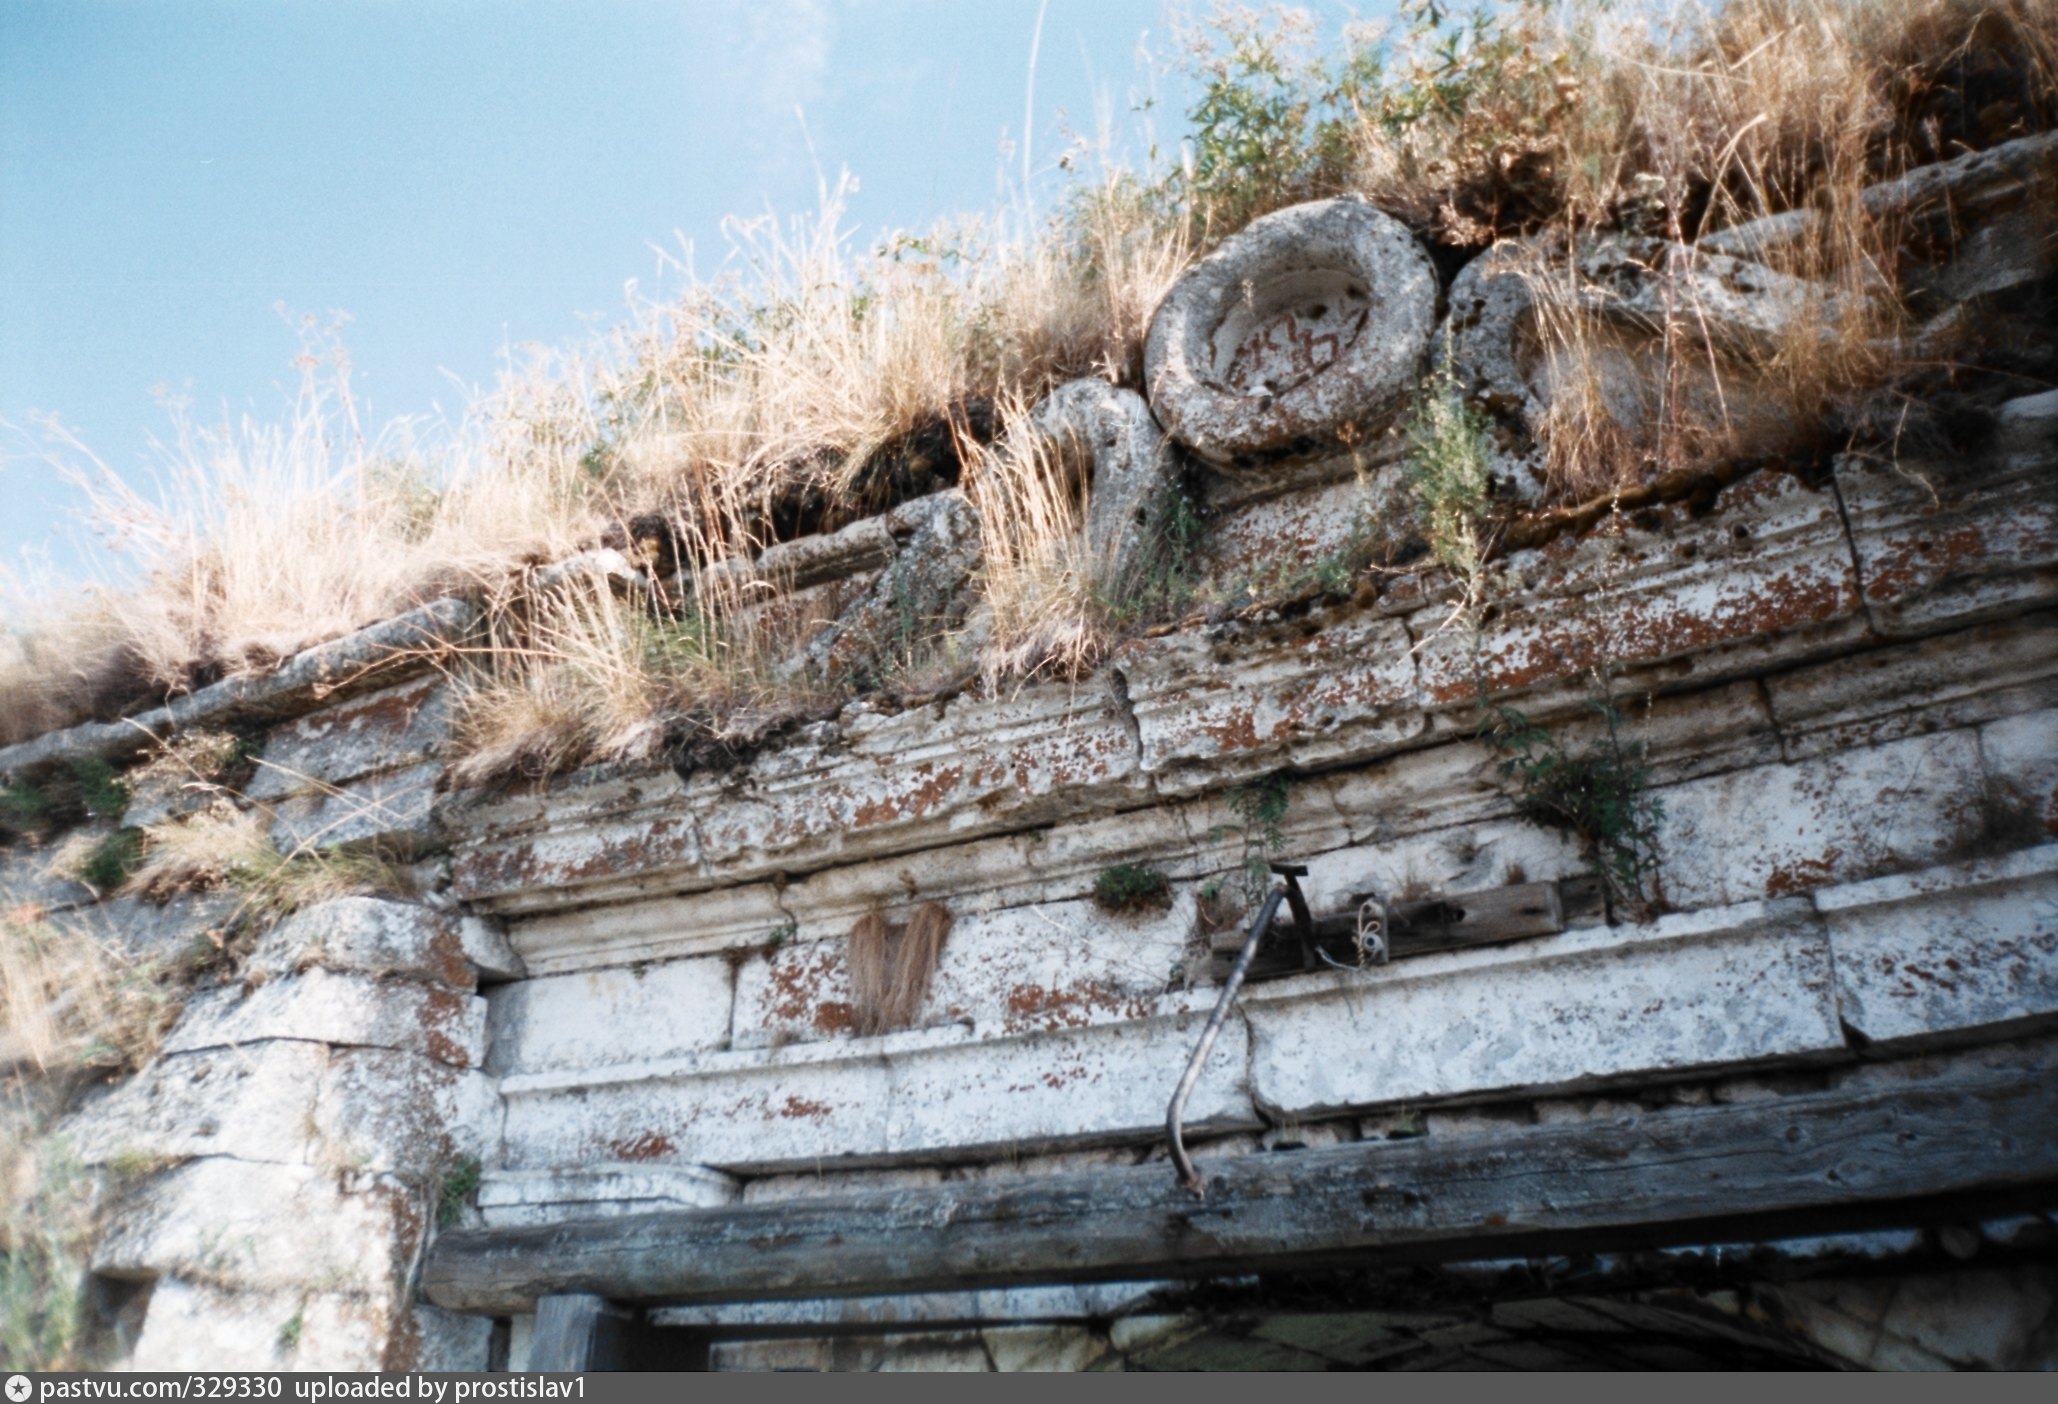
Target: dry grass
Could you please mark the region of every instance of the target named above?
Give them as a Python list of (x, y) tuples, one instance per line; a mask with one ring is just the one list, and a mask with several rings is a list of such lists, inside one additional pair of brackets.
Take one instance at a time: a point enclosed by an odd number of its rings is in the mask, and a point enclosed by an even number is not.
[(30, 1066), (50, 1076), (83, 1069), (128, 1069), (145, 1062), (178, 1009), (179, 998), (168, 972), (153, 962), (133, 957), (89, 915), (54, 918), (32, 905), (0, 897), (0, 1037), (0, 1067)]
[[(1554, 487), (1563, 498), (1590, 497), (1665, 473), (1807, 440), (1855, 396), (1908, 368), (1911, 353), (1895, 291), (1903, 231), (1867, 212), (1860, 192), (1915, 165), (2050, 127), (2058, 118), (2058, 16), (2044, 0), (1755, 0), (1651, 6), (1595, 2), (1564, 7), (1518, 3), (1454, 53), (1437, 45), (1448, 31), (1415, 29), (1398, 46), (1380, 89), (1343, 128), (1352, 184), (1440, 241), (1463, 247), (1515, 235), (1529, 239), (1540, 352), (1557, 393), (1542, 431)], [(1744, 341), (1723, 335), (1695, 294), (1691, 255), (1659, 270), (1668, 302), (1661, 320), (1633, 334), (1593, 312), (1574, 260), (1589, 230), (1627, 230), (1687, 245), (1706, 233), (1789, 211), (1804, 211), (1796, 236), (1759, 243), (1752, 256), (1809, 287), (1772, 334)]]
[[(1784, 210), (1812, 210), (1805, 235), (1763, 253), (1776, 268), (1830, 290), (1757, 344), (1731, 345), (1683, 298), (1631, 345), (1563, 279), (1563, 260), (1539, 262), (1540, 335), (1564, 395), (1543, 433), (1560, 495), (1580, 497), (1754, 447), (1760, 425), (1830, 424), (1841, 400), (1899, 369), (1898, 232), (1869, 218), (1857, 191), (1912, 164), (2052, 125), (2058, 30), (2047, 0), (1735, 0), (1720, 6), (1517, 2), (1471, 32), (1428, 12), (1377, 48), (1360, 32), (1329, 56), (1295, 22), (1226, 10), (1188, 56), (1204, 92), (1179, 169), (1142, 178), (1111, 172), (1082, 187), (1062, 219), (1033, 227), (1005, 214), (861, 247), (849, 235), (842, 184), (806, 220), (732, 222), (729, 271), (702, 280), (682, 253), (677, 296), (635, 302), (625, 325), (588, 347), (532, 355), (456, 425), (366, 428), (335, 327), (303, 324), (302, 384), (283, 423), (200, 426), (176, 416), (155, 493), (134, 491), (60, 430), (46, 425), (42, 448), (71, 466), (126, 574), (88, 586), (0, 578), (0, 742), (274, 662), (279, 656), (452, 589), (476, 592), (493, 607), (492, 641), (466, 665), (463, 730), (477, 751), (473, 777), (536, 775), (677, 743), (679, 727), (726, 746), (819, 702), (824, 684), (780, 663), (792, 639), (728, 563), (942, 486), (961, 484), (984, 516), (983, 622), (970, 634), (985, 681), (1078, 673), (1094, 664), (1131, 616), (1081, 555), (1076, 484), (1044, 457), (993, 448), (1022, 407), (1074, 375), (1138, 384), (1142, 338), (1159, 297), (1204, 245), (1277, 204), (1343, 189), (1362, 191), (1451, 249), (1522, 235), (1555, 253), (1594, 231), (1623, 230), (1678, 241)], [(657, 522), (666, 607), (653, 614), (602, 590), (540, 589), (532, 569), (613, 535), (633, 545), (632, 521)], [(1654, 391), (1632, 405), (1608, 402), (1626, 359)]]
[(947, 906), (933, 901), (918, 907), (905, 925), (892, 925), (881, 912), (870, 912), (858, 920), (848, 938), (846, 960), (859, 1033), (868, 1036), (909, 1027), (919, 1015), (953, 921)]

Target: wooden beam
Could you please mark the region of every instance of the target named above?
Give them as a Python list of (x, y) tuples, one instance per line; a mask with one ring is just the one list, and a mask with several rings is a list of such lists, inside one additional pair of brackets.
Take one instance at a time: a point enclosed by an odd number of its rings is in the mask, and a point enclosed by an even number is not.
[(549, 1294), (584, 1291), (627, 1302), (710, 1303), (1375, 1266), (1568, 1251), (1596, 1252), (1921, 1223), (1929, 1213), (1993, 1212), (2058, 1203), (2058, 1083), (2044, 1071), (1983, 1068), (1930, 1080), (1652, 1114), (1631, 1120), (1520, 1127), (1490, 1136), (1375, 1142), (1206, 1162), (1206, 1199), (1181, 1190), (1165, 1164), (1013, 1182), (971, 1182), (795, 1202), (674, 1211), (550, 1226), (452, 1231), (435, 1242), (423, 1274), (426, 1297), (444, 1308), (502, 1315)]

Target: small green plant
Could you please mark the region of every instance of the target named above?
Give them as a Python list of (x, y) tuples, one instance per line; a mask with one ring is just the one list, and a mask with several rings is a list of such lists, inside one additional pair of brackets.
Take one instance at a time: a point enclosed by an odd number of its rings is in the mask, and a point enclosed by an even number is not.
[(479, 1187), (482, 1163), (475, 1157), (465, 1156), (457, 1159), (447, 1170), (443, 1177), (438, 1194), (436, 1221), (439, 1228), (447, 1228), (457, 1223), (471, 1202)]
[(1124, 863), (1104, 868), (1096, 878), (1093, 895), (1095, 903), (1107, 912), (1131, 913), (1149, 910), (1165, 910), (1171, 903), (1170, 882), (1164, 873), (1144, 865)]
[(1224, 798), (1239, 822), (1237, 828), (1242, 848), (1240, 866), (1245, 896), (1253, 904), (1262, 898), (1270, 880), (1270, 865), (1284, 850), (1284, 838), (1280, 826), (1289, 808), (1290, 792), (1284, 776), (1276, 775), (1264, 780), (1230, 789)]
[(81, 757), (70, 762), (69, 771), (79, 788), (81, 801), (90, 817), (98, 819), (119, 819), (127, 807), (130, 799), (129, 788), (112, 765), (98, 757)]
[(300, 1341), (305, 1323), (304, 1310), (297, 1310), (281, 1327), (277, 1336), (277, 1348), (282, 1353), (290, 1353), (296, 1349)]
[(89, 1312), (86, 1294), (88, 1245), (92, 1236), (91, 1187), (80, 1165), (62, 1141), (52, 1136), (33, 1149), (33, 1192), (0, 1209), (0, 1241), (7, 1249), (0, 1257), (0, 1359), (10, 1371), (67, 1371), (85, 1368)]
[(1624, 718), (1606, 694), (1589, 704), (1606, 723), (1606, 742), (1582, 754), (1570, 754), (1559, 740), (1511, 705), (1492, 705), (1481, 734), (1502, 756), (1498, 772), (1516, 786), (1526, 814), (1575, 832), (1590, 846), (1602, 877), (1615, 897), (1641, 905), (1651, 900), (1646, 883), (1655, 871), (1658, 830), (1663, 816), (1662, 800), (1650, 793), (1648, 771), (1631, 756), (1620, 735)]
[(776, 950), (793, 940), (798, 935), (799, 925), (797, 917), (788, 914), (768, 934), (766, 944), (770, 949)]
[(45, 816), (51, 807), (48, 797), (39, 789), (30, 785), (0, 786), (0, 825), (16, 828), (30, 826)]
[(1483, 414), (1466, 400), (1454, 368), (1452, 347), (1447, 337), (1439, 366), (1428, 378), (1416, 400), (1407, 430), (1409, 483), (1418, 508), (1421, 531), (1434, 558), (1471, 586), (1478, 580), (1485, 560), (1484, 520), (1487, 512), (1492, 458), (1491, 430)]
[(141, 830), (125, 827), (112, 833), (98, 842), (79, 865), (79, 878), (97, 893), (104, 896), (117, 890), (143, 862), (144, 840)]

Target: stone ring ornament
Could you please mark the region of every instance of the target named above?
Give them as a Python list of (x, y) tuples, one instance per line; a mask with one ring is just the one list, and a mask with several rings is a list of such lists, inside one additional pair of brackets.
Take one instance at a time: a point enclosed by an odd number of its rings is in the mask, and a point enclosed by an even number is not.
[(1402, 224), (1357, 198), (1343, 197), (1289, 207), (1258, 219), (1195, 264), (1170, 291), (1152, 319), (1145, 350), (1146, 385), (1152, 408), (1169, 433), (1198, 455), (1222, 467), (1254, 467), (1347, 446), (1386, 420), (1413, 388), (1436, 321), (1437, 279), (1427, 255)]

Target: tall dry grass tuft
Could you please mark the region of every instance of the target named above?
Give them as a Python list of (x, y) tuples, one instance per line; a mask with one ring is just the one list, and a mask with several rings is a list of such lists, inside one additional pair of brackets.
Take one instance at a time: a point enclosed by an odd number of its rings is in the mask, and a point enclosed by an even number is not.
[(0, 1029), (0, 1067), (29, 1066), (50, 1075), (88, 1069), (129, 1069), (147, 1060), (180, 1005), (168, 972), (153, 962), (129, 956), (115, 936), (100, 929), (90, 916), (55, 919), (33, 905), (0, 897)]
[(904, 926), (892, 925), (880, 911), (867, 912), (853, 927), (847, 942), (846, 961), (860, 1035), (869, 1036), (911, 1026), (920, 1012), (954, 919), (946, 906), (934, 901), (919, 906)]
[(1084, 530), (1085, 483), (1060, 446), (1030, 429), (1020, 405), (1009, 418), (1020, 427), (992, 448), (976, 451), (969, 459), (965, 492), (980, 518), (982, 559), (978, 580), (981, 604), (970, 628), (982, 639), (981, 672), (988, 688), (1031, 678), (1077, 678), (1099, 663), (1117, 634), (1105, 572), (1088, 547)]

